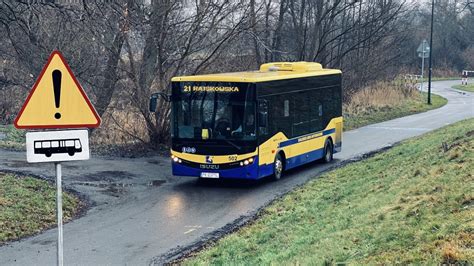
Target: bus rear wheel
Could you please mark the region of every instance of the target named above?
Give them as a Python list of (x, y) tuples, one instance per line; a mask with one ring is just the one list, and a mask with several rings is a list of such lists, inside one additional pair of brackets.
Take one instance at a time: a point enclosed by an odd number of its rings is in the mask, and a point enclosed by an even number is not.
[(283, 163), (282, 157), (280, 153), (278, 153), (275, 158), (274, 162), (273, 173), (273, 179), (275, 180), (279, 180), (281, 177), (283, 173), (284, 168)]
[(329, 138), (326, 142), (324, 149), (324, 154), (322, 160), (323, 162), (328, 163), (332, 161), (333, 159), (333, 145), (331, 140)]

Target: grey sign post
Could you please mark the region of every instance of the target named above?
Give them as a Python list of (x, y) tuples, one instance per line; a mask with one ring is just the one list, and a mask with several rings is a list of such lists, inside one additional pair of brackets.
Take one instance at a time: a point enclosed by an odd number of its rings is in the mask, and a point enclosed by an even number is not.
[(63, 260), (64, 262), (63, 255), (63, 222), (62, 199), (62, 182), (61, 163), (56, 161), (55, 166), (56, 175), (57, 197), (56, 203), (57, 207), (57, 222), (58, 226), (57, 253), (57, 265), (63, 265)]
[(61, 162), (69, 161), (86, 160), (90, 159), (89, 138), (89, 134), (87, 129), (82, 129), (78, 130), (59, 130), (26, 132), (26, 139), (27, 161), (30, 163), (54, 162), (55, 166), (56, 180), (56, 198), (58, 234), (57, 237), (57, 265), (62, 266), (64, 262), (63, 249), (63, 220), (62, 197), (62, 171)]
[[(62, 175), (61, 162), (67, 161), (88, 160), (90, 156), (88, 130), (85, 128), (97, 128), (100, 124), (100, 118), (80, 85), (77, 81), (62, 55), (59, 51), (53, 51), (35, 84), (29, 94), (14, 123), (15, 127), (19, 129), (34, 129), (35, 131), (26, 133), (27, 162), (32, 163), (51, 162), (55, 163), (57, 197), (56, 199), (58, 232), (57, 243), (57, 265), (62, 266), (64, 262), (63, 251), (63, 221), (62, 198)], [(36, 131), (41, 128), (47, 131)], [(50, 130), (52, 129), (65, 129), (63, 130)]]
[(424, 39), (417, 49), (418, 57), (420, 57), (422, 59), (421, 78), (421, 82), (420, 91), (424, 90), (423, 89), (423, 83), (424, 65), (424, 59), (429, 57), (429, 54), (430, 48), (427, 41), (425, 40)]

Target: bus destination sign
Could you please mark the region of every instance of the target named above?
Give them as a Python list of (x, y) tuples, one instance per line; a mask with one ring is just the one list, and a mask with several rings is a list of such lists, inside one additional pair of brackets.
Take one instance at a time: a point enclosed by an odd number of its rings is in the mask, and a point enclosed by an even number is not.
[(239, 92), (239, 87), (233, 86), (194, 86), (196, 85), (190, 86), (191, 85), (187, 85), (183, 86), (183, 92), (225, 92), (223, 93)]

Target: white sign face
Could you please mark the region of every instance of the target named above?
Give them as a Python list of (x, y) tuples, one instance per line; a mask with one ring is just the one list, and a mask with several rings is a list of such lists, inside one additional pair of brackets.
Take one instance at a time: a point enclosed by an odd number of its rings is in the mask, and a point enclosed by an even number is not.
[(88, 130), (69, 130), (65, 131), (54, 131), (32, 132), (26, 132), (27, 161), (30, 163), (41, 162), (60, 162), (64, 161), (87, 160), (90, 158)]

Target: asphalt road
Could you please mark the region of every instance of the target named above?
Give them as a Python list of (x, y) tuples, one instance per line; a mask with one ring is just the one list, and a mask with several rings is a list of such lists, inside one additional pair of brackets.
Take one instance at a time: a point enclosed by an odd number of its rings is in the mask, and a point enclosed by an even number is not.
[[(199, 183), (193, 178), (176, 178), (171, 176), (170, 171), (169, 159), (161, 157), (149, 157), (132, 159), (108, 158), (95, 158), (83, 162), (65, 163), (63, 167), (64, 184), (88, 196), (94, 205), (85, 216), (66, 224), (64, 228), (64, 252), (66, 265), (147, 265), (162, 255), (179, 246), (186, 246), (214, 233), (227, 224), (250, 215), (276, 197), (316, 176), (330, 166), (319, 164), (314, 164), (288, 173), (282, 180), (275, 182), (266, 181), (255, 184), (216, 183), (204, 184)], [(462, 93), (449, 88), (460, 81), (443, 81), (434, 83), (434, 92), (450, 100), (447, 105), (439, 109), (364, 127), (343, 133), (343, 152), (336, 155), (336, 161), (346, 160), (470, 117), (474, 117), (474, 93)], [(0, 247), (0, 265), (55, 265), (56, 249), (56, 229), (51, 229), (41, 234)], [(53, 178), (53, 164), (26, 164), (25, 154), (0, 150), (0, 169), (17, 170)]]

